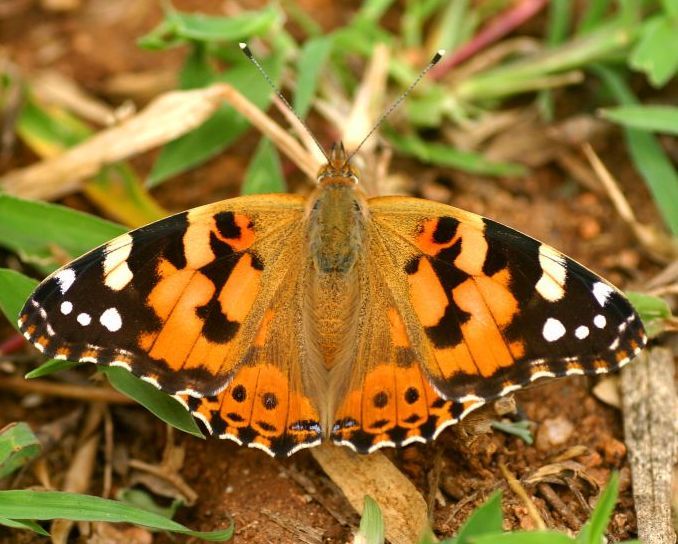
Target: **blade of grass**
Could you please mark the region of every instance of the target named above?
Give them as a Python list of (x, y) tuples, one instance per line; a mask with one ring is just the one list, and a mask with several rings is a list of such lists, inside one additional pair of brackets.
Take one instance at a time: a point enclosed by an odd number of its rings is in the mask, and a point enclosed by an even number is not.
[(17, 329), (17, 319), (21, 310), (29, 295), (34, 290), (38, 283), (37, 281), (13, 270), (5, 268), (0, 268), (0, 310), (5, 315), (12, 326)]
[[(651, 193), (665, 223), (674, 236), (678, 236), (678, 174), (656, 139), (652, 134), (633, 128), (626, 128), (624, 132), (628, 148), (633, 162), (645, 181)], [(601, 65), (596, 65), (591, 68), (619, 103), (624, 106), (637, 105), (637, 100), (622, 77), (614, 71)]]
[(262, 138), (258, 145), (257, 150), (249, 165), (241, 191), (241, 194), (255, 194), (278, 193), (286, 191), (286, 186), (281, 166), (279, 155), (274, 145), (267, 138)]
[(456, 538), (457, 544), (469, 544), (476, 542), (476, 538), (486, 534), (495, 533), (501, 533), (502, 529), (503, 519), (501, 504), (502, 495), (501, 492), (494, 492), (484, 504), (475, 510), (460, 529)]
[(608, 108), (600, 110), (600, 115), (604, 118), (617, 123), (621, 124), (626, 127), (639, 129), (647, 131), (664, 133), (674, 135), (678, 135), (678, 107), (665, 105), (627, 105), (612, 108)]
[(8, 476), (13, 473), (21, 467), (35, 458), (40, 454), (42, 448), (38, 439), (27, 424), (23, 422), (11, 423), (0, 430), (0, 480)]
[(0, 525), (12, 528), (30, 530), (45, 537), (49, 537), (50, 535), (46, 530), (36, 523), (28, 520), (14, 520), (2, 517), (0, 517)]
[(426, 163), (455, 168), (472, 173), (496, 176), (520, 176), (526, 174), (526, 169), (521, 165), (509, 163), (502, 163), (489, 161), (479, 154), (458, 150), (444, 144), (432, 142), (426, 142), (413, 135), (401, 135), (394, 132), (388, 132), (387, 137), (394, 148), (400, 152), (413, 156)]
[[(148, 187), (154, 187), (174, 176), (208, 160), (222, 151), (248, 130), (250, 124), (229, 106), (224, 105), (202, 125), (189, 133), (165, 145), (154, 165), (147, 181)], [(226, 72), (215, 76), (213, 80), (228, 83), (246, 95), (250, 101), (264, 111), (271, 99), (271, 90), (258, 72), (245, 58)], [(282, 59), (276, 56), (263, 60), (262, 64), (275, 83), (278, 79), (282, 66)]]
[(576, 541), (579, 544), (597, 544), (601, 542), (617, 501), (619, 484), (619, 476), (617, 472), (613, 472), (594, 509), (589, 520), (585, 524), (577, 536)]
[(294, 98), (294, 108), (298, 115), (303, 119), (307, 114), (316, 91), (319, 78), (332, 51), (334, 42), (331, 36), (323, 36), (306, 41), (303, 45), (298, 58), (296, 70), (297, 76), (296, 90)]
[(529, 532), (521, 531), (506, 533), (485, 535), (477, 537), (473, 540), (473, 544), (573, 544), (574, 540), (562, 533), (554, 531), (533, 531)]
[(58, 360), (49, 360), (41, 365), (37, 368), (27, 373), (24, 377), (26, 379), (34, 379), (42, 377), (64, 370), (73, 368), (82, 364), (70, 361)]
[[(546, 43), (550, 48), (561, 44), (565, 41), (570, 27), (571, 19), (570, 13), (572, 5), (570, 0), (551, 0), (549, 7), (548, 25), (546, 35)], [(537, 98), (537, 104), (540, 112), (543, 118), (548, 121), (553, 121), (553, 96), (551, 91), (547, 89), (540, 92)]]
[(59, 205), (22, 199), (7, 195), (0, 194), (0, 244), (8, 249), (17, 253), (23, 260), (45, 273), (49, 273), (69, 260), (90, 250), (125, 232), (125, 227), (88, 214)]
[(125, 369), (113, 367), (102, 367), (101, 370), (107, 377), (112, 386), (120, 392), (131, 398), (140, 404), (163, 421), (180, 430), (199, 438), (204, 438), (194, 419), (182, 404), (167, 394), (159, 390), (152, 385), (134, 376)]
[(678, 20), (670, 17), (658, 16), (647, 21), (641, 25), (641, 35), (639, 41), (632, 51), (629, 61), (629, 65), (636, 70), (645, 73), (651, 84), (656, 88), (663, 87), (675, 74), (678, 69), (678, 50), (675, 46), (675, 37), (678, 32)]
[(263, 35), (282, 22), (282, 14), (274, 5), (258, 11), (248, 11), (232, 16), (217, 16), (194, 13), (182, 12), (171, 9), (166, 11), (164, 20), (152, 30), (138, 40), (138, 46), (153, 50), (160, 50), (183, 44), (189, 41), (210, 43), (215, 42), (232, 42), (236, 43), (255, 36)]
[(10, 490), (0, 492), (0, 510), (5, 518), (17, 520), (33, 519), (42, 520), (65, 519), (81, 521), (100, 521), (112, 523), (118, 522), (131, 523), (146, 527), (178, 533), (209, 541), (227, 541), (233, 536), (234, 528), (232, 524), (226, 529), (209, 532), (193, 531), (178, 523), (162, 516), (123, 503), (94, 496), (52, 491), (39, 491)]
[(584, 34), (593, 30), (601, 24), (601, 22), (605, 20), (610, 2), (610, 0), (590, 0), (584, 5), (586, 6), (583, 14), (577, 27), (577, 34)]
[(384, 523), (382, 514), (378, 504), (370, 496), (366, 495), (364, 501), (364, 505), (358, 533), (355, 541), (364, 544), (384, 544)]

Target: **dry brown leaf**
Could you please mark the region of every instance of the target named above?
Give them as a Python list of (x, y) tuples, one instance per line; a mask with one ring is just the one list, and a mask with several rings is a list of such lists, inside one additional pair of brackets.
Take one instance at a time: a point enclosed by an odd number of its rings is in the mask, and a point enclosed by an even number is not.
[(365, 495), (370, 495), (379, 505), (383, 514), (386, 538), (393, 544), (410, 544), (417, 541), (428, 526), (428, 519), (425, 500), (414, 485), (379, 451), (364, 457), (345, 448), (325, 446), (312, 449), (313, 456), (327, 474), (342, 491), (355, 510), (361, 513)]

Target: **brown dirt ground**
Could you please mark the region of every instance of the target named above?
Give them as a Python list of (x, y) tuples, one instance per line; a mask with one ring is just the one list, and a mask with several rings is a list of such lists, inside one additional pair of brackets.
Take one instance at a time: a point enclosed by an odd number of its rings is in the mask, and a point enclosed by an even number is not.
[[(575, 430), (560, 446), (541, 449), (500, 433), (482, 435), (467, 445), (453, 432), (445, 431), (435, 445), (414, 447), (386, 453), (426, 496), (430, 493), (428, 479), (438, 456), (442, 463), (433, 516), (435, 531), (441, 536), (452, 534), (477, 504), (496, 488), (507, 488), (498, 466), (502, 461), (518, 476), (529, 474), (572, 446), (585, 445), (589, 452), (576, 458), (590, 479), (603, 483), (612, 469), (622, 470), (622, 492), (609, 533), (614, 540), (634, 537), (635, 521), (619, 412), (592, 397), (587, 379), (573, 378), (530, 389), (517, 395), (518, 406), (533, 423), (536, 436), (554, 418), (567, 418)], [(319, 532), (315, 541), (346, 542), (359, 519), (306, 450), (285, 461), (274, 460), (259, 452), (216, 441), (202, 441), (181, 434), (175, 441), (186, 449), (186, 462), (181, 474), (198, 495), (196, 506), (182, 511), (178, 520), (196, 529), (209, 530), (225, 526), (231, 516), (237, 524), (237, 542), (294, 542), (298, 540), (285, 526), (307, 526)], [(555, 167), (537, 169), (529, 178), (516, 181), (478, 179), (448, 171), (426, 170), (414, 161), (396, 160), (391, 168), (428, 181), (416, 193), (443, 195), (456, 205), (496, 219), (546, 241), (624, 287), (639, 281), (650, 266), (637, 251), (631, 236), (607, 200), (583, 190)], [(36, 2), (13, 0), (16, 12), (0, 20), (0, 41), (4, 50), (26, 75), (48, 67), (74, 78), (85, 90), (101, 95), (107, 79), (118, 73), (179, 66), (184, 51), (146, 52), (138, 49), (134, 41), (158, 21), (160, 12), (155, 2), (126, 0), (113, 3), (97, 0), (83, 1), (80, 9), (59, 14), (39, 8)], [(158, 188), (154, 194), (165, 207), (176, 211), (236, 194), (247, 159), (247, 152), (256, 135), (252, 135), (220, 157)], [(163, 425), (140, 408), (112, 407), (116, 444), (129, 455), (154, 463), (160, 459), (165, 432)], [(3, 390), (0, 394), (0, 427), (12, 421), (28, 421), (35, 429), (79, 407), (78, 403), (62, 399), (27, 396)], [(605, 162), (614, 165), (622, 187), (642, 220), (655, 220), (646, 190), (630, 167), (615, 133), (603, 148)], [(339, 26), (350, 14), (334, 2), (306, 0), (302, 4), (327, 28)], [(531, 527), (524, 505), (514, 494), (505, 490), (506, 527)], [(74, 444), (68, 440), (47, 457), (52, 477), (58, 485)], [(563, 516), (532, 487), (538, 507), (550, 526), (566, 528)], [(565, 485), (553, 487), (581, 522), (587, 517), (586, 508)], [(175, 1), (177, 8), (218, 12), (223, 2)], [(39, 542), (41, 538), (0, 528), (0, 542)], [(5, 170), (34, 161), (31, 153), (19, 147)], [(22, 488), (37, 483), (29, 470), (12, 484)], [(152, 164), (153, 153), (133, 161), (142, 173)], [(573, 478), (585, 501), (595, 495), (593, 489)], [(89, 493), (98, 494), (101, 489), (101, 471), (99, 467)], [(76, 207), (90, 207), (80, 196), (64, 199)], [(13, 331), (4, 323), (0, 324), (0, 341), (10, 337)], [(115, 475), (115, 486), (125, 486), (125, 476)], [(3, 252), (0, 257), (5, 266), (12, 258)], [(157, 536), (156, 542), (169, 542), (169, 537)], [(342, 516), (349, 521), (348, 527), (336, 520)], [(17, 364), (17, 376), (28, 368)]]

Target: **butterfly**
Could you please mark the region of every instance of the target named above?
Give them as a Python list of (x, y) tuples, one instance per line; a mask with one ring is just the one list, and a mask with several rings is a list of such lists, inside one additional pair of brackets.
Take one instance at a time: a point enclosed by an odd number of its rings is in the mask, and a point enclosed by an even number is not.
[(367, 197), (342, 145), (336, 145), (318, 175), (317, 188), (309, 198), (288, 194), (243, 196), (192, 209), (129, 232), (88, 253), (48, 276), (28, 299), (18, 319), (21, 331), (42, 353), (53, 358), (121, 367), (177, 398), (211, 434), (281, 457), (328, 440), (362, 453), (429, 440), (482, 405), (542, 378), (602, 374), (619, 369), (639, 353), (648, 340), (639, 317), (623, 294), (604, 279), (545, 244), (487, 218), (440, 203), (402, 196)]

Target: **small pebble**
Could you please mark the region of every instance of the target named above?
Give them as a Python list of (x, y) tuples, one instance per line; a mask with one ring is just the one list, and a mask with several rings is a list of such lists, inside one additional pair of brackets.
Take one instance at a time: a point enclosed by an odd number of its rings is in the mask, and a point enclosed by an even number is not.
[(562, 416), (559, 416), (555, 418), (545, 419), (539, 427), (536, 437), (535, 442), (537, 449), (544, 451), (551, 449), (556, 446), (563, 445), (570, 437), (574, 430), (574, 426), (569, 420)]

